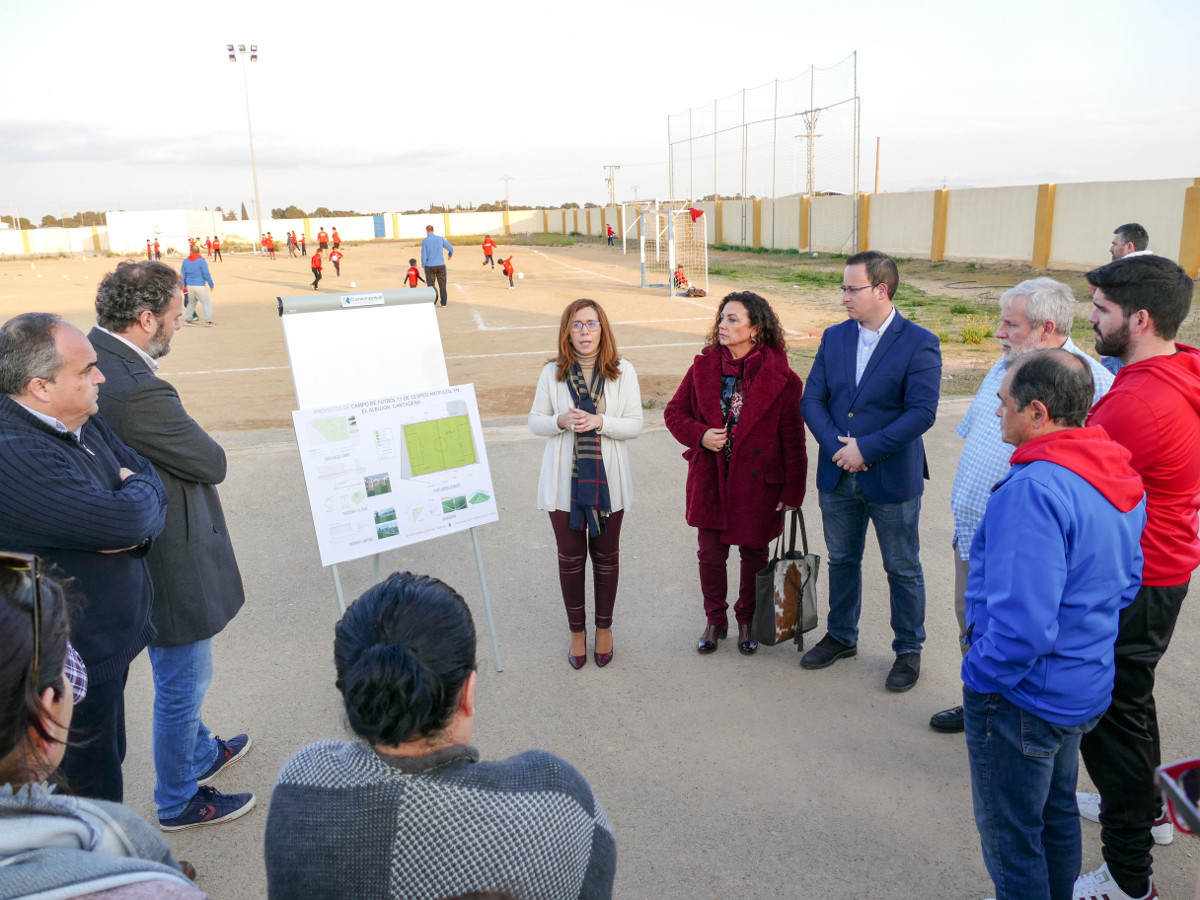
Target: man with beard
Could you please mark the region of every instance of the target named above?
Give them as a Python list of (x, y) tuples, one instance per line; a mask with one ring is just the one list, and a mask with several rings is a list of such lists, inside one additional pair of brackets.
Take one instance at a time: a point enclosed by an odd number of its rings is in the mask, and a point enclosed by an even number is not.
[[(995, 414), (997, 393), (1016, 358), (1036, 350), (1062, 348), (1087, 360), (1094, 384), (1093, 403), (1107, 392), (1114, 378), (1100, 363), (1085, 355), (1070, 339), (1075, 307), (1074, 294), (1069, 286), (1044, 276), (1024, 281), (1005, 292), (1000, 299), (1000, 322), (995, 334), (1003, 353), (988, 373), (955, 433), (965, 441), (959, 460), (951, 495), (951, 506), (955, 524), (953, 542), (955, 570), (955, 613), (958, 621), (960, 652), (966, 653), (965, 591), (968, 579), (968, 564), (972, 542), (993, 489), (1009, 470), (1012, 447), (1002, 440), (999, 420)], [(942, 733), (958, 733), (964, 730), (963, 707), (958, 705), (931, 716), (930, 727)]]
[(1078, 878), (1074, 897), (1106, 896), (1114, 900), (1157, 896), (1152, 880), (1152, 849), (1156, 840), (1169, 841), (1153, 777), (1160, 760), (1160, 742), (1153, 691), (1156, 665), (1166, 650), (1192, 573), (1200, 562), (1198, 511), (1200, 507), (1200, 352), (1173, 340), (1191, 305), (1195, 284), (1180, 266), (1155, 254), (1123, 258), (1086, 274), (1094, 289), (1092, 316), (1097, 352), (1119, 358), (1123, 365), (1109, 393), (1092, 408), (1088, 424), (1100, 427), (1132, 453), (1131, 464), (1143, 479), (1147, 497), (1147, 522), (1141, 541), (1144, 558), (1142, 585), (1133, 603), (1122, 611), (1115, 648), (1116, 678), (1111, 705), (1095, 729), (1080, 743), (1083, 761), (1100, 794), (1079, 794), (1081, 815), (1100, 822), (1105, 865)]
[(123, 263), (101, 281), (95, 301), (98, 325), (88, 335), (107, 378), (100, 390), (99, 409), (119, 437), (153, 463), (166, 490), (168, 503), (165, 528), (147, 556), (155, 597), (151, 615), (158, 633), (148, 650), (154, 679), (153, 754), (157, 778), (154, 794), (161, 829), (168, 831), (226, 821), (247, 813), (256, 803), (253, 794), (224, 794), (206, 785), (224, 768), (241, 758), (250, 748), (250, 738), (243, 733), (226, 740), (210, 734), (200, 715), (212, 674), (212, 640), (238, 612), (244, 601), (243, 587), (216, 488), (226, 477), (225, 451), (186, 413), (173, 386), (156, 375), (157, 360), (167, 354), (182, 312), (182, 293), (173, 270), (159, 263)]

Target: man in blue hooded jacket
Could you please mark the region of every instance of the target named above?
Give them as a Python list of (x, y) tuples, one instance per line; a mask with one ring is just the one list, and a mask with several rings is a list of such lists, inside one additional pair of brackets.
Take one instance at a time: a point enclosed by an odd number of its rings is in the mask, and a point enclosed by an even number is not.
[(1098, 427), (1083, 427), (1094, 389), (1090, 368), (1077, 356), (1061, 349), (1029, 353), (1011, 368), (998, 393), (1002, 439), (1015, 447), (1010, 471), (995, 488), (972, 545), (966, 601), (969, 649), (962, 663), (965, 726), (975, 813), (985, 863), (995, 883), (997, 900), (1069, 900), (1081, 862), (1081, 841), (1075, 793), (1080, 737), (1094, 726), (1110, 703), (1115, 674), (1114, 647), (1121, 610), (1133, 600), (1140, 585), (1143, 559), (1139, 541), (1145, 522), (1144, 488), (1127, 451)]

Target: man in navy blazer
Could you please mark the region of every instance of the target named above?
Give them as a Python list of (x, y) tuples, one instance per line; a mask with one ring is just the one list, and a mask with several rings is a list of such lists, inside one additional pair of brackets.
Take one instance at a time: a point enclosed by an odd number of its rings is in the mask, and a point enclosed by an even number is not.
[(803, 668), (818, 669), (856, 655), (862, 595), (861, 563), (868, 521), (873, 522), (889, 584), (895, 661), (885, 683), (888, 691), (908, 691), (919, 679), (921, 650), (924, 639), (925, 587), (919, 556), (918, 529), (921, 497), (928, 471), (922, 436), (934, 423), (940, 388), (941, 361), (938, 337), (901, 316), (891, 303), (899, 280), (895, 261), (879, 251), (866, 251), (848, 258), (841, 295), (850, 320), (825, 331), (801, 403), (804, 420), (819, 444), (817, 483), (828, 555), (830, 608), (827, 635), (800, 660)]

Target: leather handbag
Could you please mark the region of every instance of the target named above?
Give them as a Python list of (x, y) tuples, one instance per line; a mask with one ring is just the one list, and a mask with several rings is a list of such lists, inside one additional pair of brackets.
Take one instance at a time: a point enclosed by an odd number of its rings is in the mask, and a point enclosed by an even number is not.
[[(816, 586), (821, 558), (809, 552), (803, 513), (797, 508), (791, 512), (789, 530), (786, 511), (782, 515), (783, 527), (775, 543), (770, 563), (756, 575), (756, 605), (752, 626), (752, 637), (760, 644), (772, 646), (792, 638), (799, 651), (804, 649), (803, 635), (817, 627), (817, 609)], [(801, 535), (802, 549), (798, 553), (796, 549), (796, 531)], [(784, 537), (790, 530), (786, 551), (782, 552)]]

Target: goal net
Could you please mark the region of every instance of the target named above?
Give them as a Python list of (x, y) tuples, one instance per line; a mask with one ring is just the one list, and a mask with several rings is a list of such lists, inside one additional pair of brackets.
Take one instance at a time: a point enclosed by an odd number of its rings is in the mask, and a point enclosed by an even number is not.
[(668, 294), (683, 294), (693, 287), (708, 291), (707, 232), (703, 210), (683, 208), (684, 201), (665, 201), (642, 210), (638, 218), (638, 239), (640, 254), (642, 287), (666, 288)]

